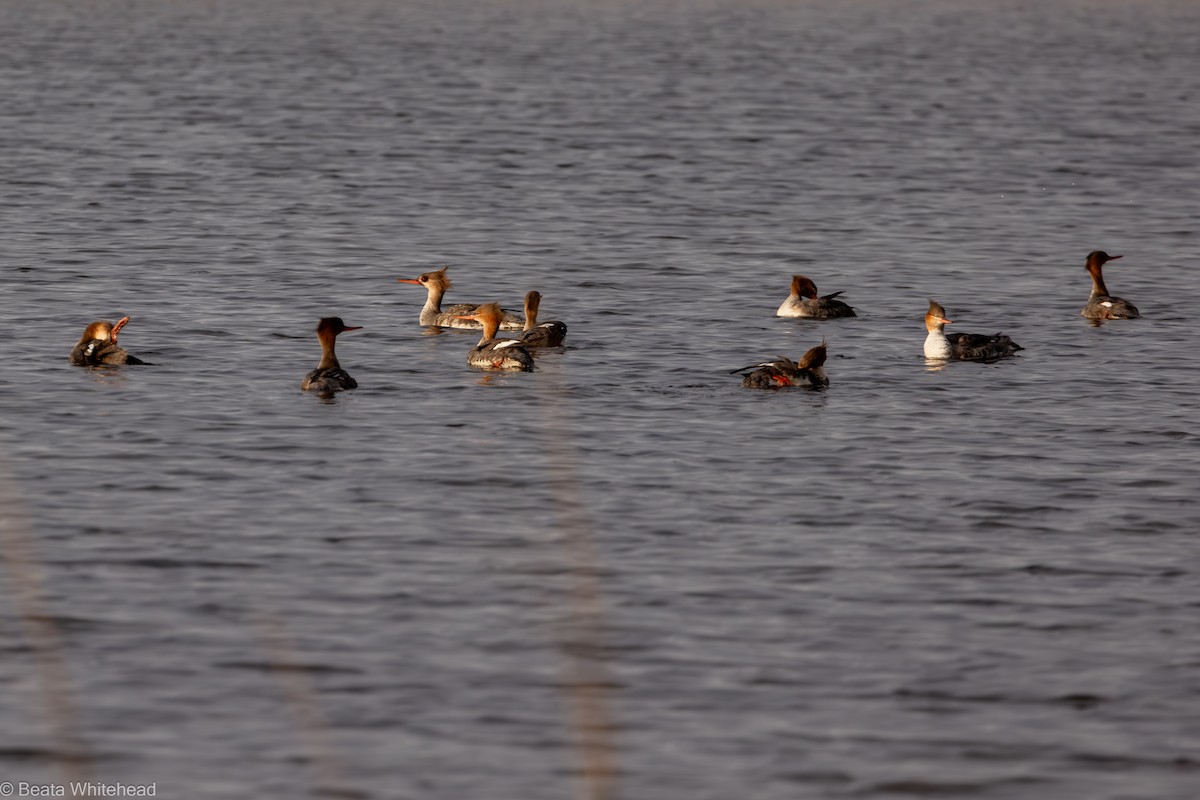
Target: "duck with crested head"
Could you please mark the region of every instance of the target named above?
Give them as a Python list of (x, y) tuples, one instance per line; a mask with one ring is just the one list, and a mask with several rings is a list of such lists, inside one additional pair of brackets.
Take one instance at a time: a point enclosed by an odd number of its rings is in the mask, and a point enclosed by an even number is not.
[(1024, 348), (1014, 342), (1006, 335), (997, 333), (991, 336), (966, 333), (945, 334), (943, 326), (954, 322), (947, 318), (944, 308), (931, 298), (925, 318), (927, 337), (924, 344), (924, 354), (927, 359), (991, 361), (1011, 355)]
[(844, 292), (840, 291), (822, 296), (818, 296), (817, 287), (812, 280), (802, 275), (793, 275), (789, 295), (776, 312), (776, 316), (794, 318), (826, 319), (852, 317), (856, 316), (853, 308), (836, 298)]
[(300, 384), (302, 390), (316, 392), (321, 395), (328, 397), (339, 391), (358, 388), (356, 380), (341, 368), (335, 353), (335, 342), (338, 335), (343, 332), (361, 329), (361, 326), (347, 326), (340, 317), (327, 317), (320, 320), (316, 329), (317, 336), (322, 348), (322, 357), (318, 366), (304, 377)]
[(120, 331), (130, 320), (130, 316), (125, 316), (114, 323), (102, 320), (92, 322), (85, 329), (83, 335), (71, 351), (70, 360), (72, 364), (83, 366), (112, 365), (143, 365), (147, 363), (133, 356), (117, 344), (117, 336)]
[(1081, 316), (1092, 320), (1133, 319), (1141, 317), (1138, 310), (1131, 302), (1109, 294), (1103, 279), (1102, 268), (1105, 263), (1122, 258), (1121, 255), (1110, 256), (1106, 252), (1097, 250), (1089, 253), (1086, 262), (1086, 268), (1091, 277), (1093, 285), (1087, 304), (1080, 312)]
[(526, 294), (524, 304), (525, 321), (520, 339), (526, 347), (557, 347), (563, 343), (568, 327), (562, 321), (551, 321), (539, 323), (537, 318), (541, 295), (538, 291), (531, 291)]
[(823, 389), (830, 384), (823, 368), (827, 355), (827, 342), (823, 339), (821, 344), (806, 351), (797, 363), (785, 356), (778, 356), (775, 360), (752, 365), (735, 370), (730, 374), (750, 372), (743, 377), (742, 386), (748, 388), (778, 388), (794, 386), (816, 389)]
[[(419, 316), (420, 325), (457, 328), (480, 328), (479, 324), (475, 322), (468, 316), (478, 308), (478, 304), (456, 304), (443, 309), (441, 304), (444, 294), (454, 286), (446, 274), (448, 266), (437, 270), (423, 273), (414, 279), (398, 278), (398, 282), (422, 286), (427, 290), (427, 298)], [(500, 327), (506, 330), (520, 330), (525, 322), (512, 312), (502, 311)]]
[(462, 316), (479, 322), (483, 328), (483, 335), (477, 345), (468, 353), (467, 360), (470, 365), (482, 369), (496, 371), (533, 371), (534, 367), (533, 358), (523, 342), (518, 339), (499, 339), (495, 337), (499, 329), (503, 313), (498, 304), (490, 303), (479, 306), (473, 313)]

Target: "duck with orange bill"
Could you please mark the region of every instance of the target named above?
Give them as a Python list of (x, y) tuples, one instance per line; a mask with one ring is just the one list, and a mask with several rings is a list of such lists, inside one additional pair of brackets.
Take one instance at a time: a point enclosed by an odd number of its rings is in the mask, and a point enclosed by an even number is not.
[(927, 337), (924, 344), (924, 354), (927, 359), (991, 361), (1011, 355), (1024, 348), (1014, 342), (1006, 335), (998, 333), (990, 336), (977, 334), (963, 333), (946, 334), (943, 326), (955, 322), (947, 317), (943, 307), (931, 298), (925, 318)]
[(826, 319), (852, 317), (856, 316), (853, 308), (836, 298), (844, 292), (840, 291), (821, 296), (818, 295), (815, 283), (804, 275), (794, 275), (792, 281), (789, 295), (776, 312), (776, 316), (794, 318)]
[(775, 360), (752, 365), (735, 370), (730, 373), (746, 373), (741, 384), (747, 388), (767, 388), (802, 387), (821, 390), (830, 384), (823, 367), (827, 357), (827, 343), (823, 339), (821, 344), (806, 351), (799, 361), (795, 362), (785, 356), (778, 356)]
[(1141, 317), (1138, 309), (1129, 301), (1110, 295), (1103, 279), (1102, 268), (1105, 263), (1122, 258), (1121, 255), (1110, 256), (1106, 252), (1097, 250), (1089, 253), (1086, 262), (1086, 268), (1091, 277), (1093, 285), (1087, 304), (1079, 313), (1084, 317), (1092, 320), (1133, 319)]
[(520, 340), (528, 347), (557, 347), (563, 343), (567, 330), (566, 324), (560, 321), (551, 321), (539, 323), (537, 318), (541, 295), (538, 291), (531, 291), (526, 294), (524, 302), (525, 321)]
[[(422, 286), (427, 290), (426, 300), (419, 316), (419, 325), (458, 328), (480, 328), (479, 324), (469, 317), (478, 308), (478, 304), (456, 304), (443, 309), (441, 305), (444, 294), (454, 286), (446, 274), (448, 266), (441, 269), (424, 273), (414, 279), (398, 278), (398, 282)], [(500, 327), (506, 330), (521, 330), (524, 324), (523, 320), (515, 314), (506, 311), (501, 314)]]
[(115, 323), (101, 320), (90, 323), (85, 329), (84, 333), (71, 352), (70, 359), (72, 364), (83, 366), (114, 365), (142, 365), (147, 363), (133, 356), (117, 344), (117, 335), (130, 320), (130, 316), (124, 316)]
[(362, 329), (361, 326), (347, 326), (340, 317), (327, 317), (320, 320), (316, 329), (317, 336), (322, 348), (322, 358), (317, 368), (309, 372), (300, 383), (301, 390), (316, 392), (323, 396), (330, 396), (339, 391), (358, 388), (356, 380), (341, 368), (335, 353), (336, 338), (340, 333)]
[(483, 335), (478, 344), (468, 353), (467, 360), (470, 365), (482, 369), (497, 371), (532, 371), (534, 367), (533, 358), (523, 342), (517, 339), (496, 339), (496, 333), (498, 332), (503, 313), (498, 304), (488, 303), (479, 307), (474, 313), (463, 315), (467, 319), (473, 319), (483, 326)]

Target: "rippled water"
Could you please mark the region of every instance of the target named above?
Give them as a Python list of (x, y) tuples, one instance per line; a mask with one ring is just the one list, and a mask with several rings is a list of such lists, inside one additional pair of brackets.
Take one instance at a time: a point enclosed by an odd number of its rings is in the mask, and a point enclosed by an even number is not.
[[(1182, 0), (1045, 2), (411, 2), (41, 2), (0, 4), (1, 278), (11, 356), (0, 380), (0, 471), (6, 570), (0, 574), (0, 781), (58, 782), (70, 776), (158, 785), (158, 797), (352, 797), (561, 798), (589, 784), (584, 765), (609, 755), (621, 798), (1191, 798), (1200, 782), (1196, 563), (1198, 366), (1190, 310), (1198, 299), (1199, 6)], [(535, 374), (485, 377), (464, 364), (474, 333), (427, 335), (416, 323), (421, 290), (393, 281), (444, 263), (457, 283), (448, 300), (517, 302), (530, 287), (543, 292), (543, 317), (569, 322), (568, 349), (542, 356)], [(1000, 364), (925, 365), (921, 316), (934, 296), (967, 332), (1006, 332), (1027, 349)], [(795, 355), (828, 338), (828, 392), (746, 392), (728, 370), (777, 354)], [(311, 329), (328, 313), (365, 328), (340, 338), (338, 355), (362, 387), (325, 404), (296, 387), (320, 355)], [(88, 321), (131, 314), (121, 343), (155, 366), (91, 372), (67, 365), (66, 354)], [(1110, 289), (1141, 307), (1146, 319), (1091, 328), (1078, 314), (1089, 288), (1083, 257), (1094, 248), (1126, 255), (1106, 271)], [(857, 306), (859, 319), (817, 323), (772, 317), (796, 271)]]

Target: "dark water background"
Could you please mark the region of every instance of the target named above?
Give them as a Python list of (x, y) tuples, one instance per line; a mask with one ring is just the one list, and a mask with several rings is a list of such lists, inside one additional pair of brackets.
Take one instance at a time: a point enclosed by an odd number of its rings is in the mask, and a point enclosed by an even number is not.
[[(82, 746), (92, 760), (74, 775), (157, 785), (165, 798), (308, 797), (323, 783), (364, 798), (564, 798), (582, 785), (577, 669), (598, 653), (621, 798), (1190, 798), (1200, 785), (1198, 360), (1194, 324), (1200, 257), (1200, 5), (1185, 0), (756, 2), (8, 1), (0, 5), (0, 277), (8, 356), (0, 381), (0, 463), (6, 569), (0, 573), (0, 781), (62, 781), (64, 751)], [(473, 334), (425, 335), (415, 322), (421, 291), (393, 281), (445, 263), (457, 284), (448, 300), (515, 303), (531, 287), (543, 292), (543, 317), (568, 321), (570, 349), (542, 357), (538, 373), (485, 379), (464, 365)], [(938, 298), (965, 331), (1008, 333), (1027, 349), (1008, 362), (929, 368), (920, 356), (927, 298)], [(777, 352), (794, 356), (829, 338), (828, 392), (745, 392), (726, 371)], [(339, 354), (362, 388), (327, 404), (296, 389), (319, 355), (311, 328), (327, 313), (365, 329), (341, 338)], [(95, 373), (68, 366), (65, 355), (89, 320), (132, 315), (121, 343), (157, 366)], [(1143, 320), (1092, 328), (1077, 315), (1089, 291), (1083, 256), (1095, 248), (1126, 255), (1108, 268), (1109, 288), (1142, 307)], [(856, 305), (861, 318), (820, 324), (772, 317), (795, 271)]]

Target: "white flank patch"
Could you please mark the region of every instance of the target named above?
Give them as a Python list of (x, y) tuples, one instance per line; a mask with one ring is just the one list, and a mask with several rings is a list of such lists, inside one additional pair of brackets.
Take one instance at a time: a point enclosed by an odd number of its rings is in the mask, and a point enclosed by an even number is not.
[(522, 344), (522, 342), (515, 340), (506, 340), (499, 343), (494, 347), (494, 350), (499, 350), (515, 346), (518, 346)]

